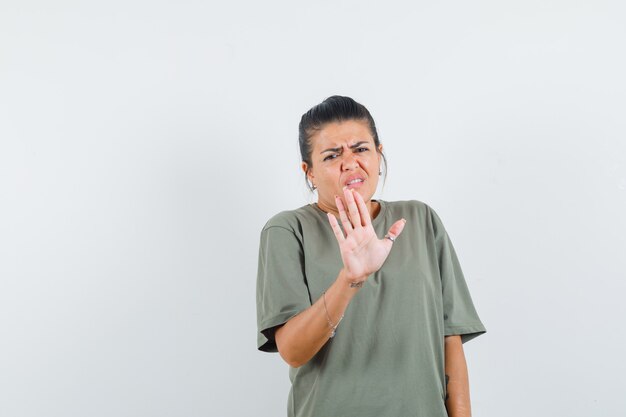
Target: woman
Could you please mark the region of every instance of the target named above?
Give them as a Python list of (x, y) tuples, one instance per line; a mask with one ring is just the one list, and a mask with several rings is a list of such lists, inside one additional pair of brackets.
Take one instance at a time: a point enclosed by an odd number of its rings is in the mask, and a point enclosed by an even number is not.
[(462, 343), (485, 332), (471, 299), (453, 247), (440, 219), (431, 207), (419, 201), (387, 202), (373, 199), (385, 160), (373, 118), (364, 106), (347, 97), (333, 96), (305, 113), (300, 122), (300, 146), (303, 170), (311, 188), (317, 191), (318, 203), (280, 213), (268, 221), (261, 233), (257, 290), (258, 350), (279, 353), (290, 366), (291, 389), (288, 404), (288, 416), (352, 417), (470, 416), (469, 384)]

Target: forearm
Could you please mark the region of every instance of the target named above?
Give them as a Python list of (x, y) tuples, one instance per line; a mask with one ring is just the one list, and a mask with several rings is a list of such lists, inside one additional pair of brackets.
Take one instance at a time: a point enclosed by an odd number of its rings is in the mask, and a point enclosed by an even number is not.
[(350, 286), (343, 270), (341, 270), (336, 280), (326, 291), (324, 304), (324, 296), (320, 297), (312, 306), (292, 318), (275, 331), (275, 339), (281, 357), (292, 367), (299, 367), (306, 363), (323, 347), (330, 337), (332, 330), (329, 325), (328, 318), (336, 325), (359, 288)]
[(469, 382), (467, 366), (460, 336), (447, 336), (445, 339), (445, 371), (447, 378), (447, 393), (446, 406), (449, 417), (471, 417), (471, 408), (470, 401)]

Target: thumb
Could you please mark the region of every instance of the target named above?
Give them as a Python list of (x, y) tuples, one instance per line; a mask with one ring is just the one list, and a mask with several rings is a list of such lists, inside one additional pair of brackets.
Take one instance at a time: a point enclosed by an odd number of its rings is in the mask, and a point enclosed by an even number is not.
[(398, 237), (402, 232), (405, 226), (406, 222), (407, 221), (403, 218), (394, 223), (390, 228), (388, 232), (388, 235), (394, 238), (394, 239)]

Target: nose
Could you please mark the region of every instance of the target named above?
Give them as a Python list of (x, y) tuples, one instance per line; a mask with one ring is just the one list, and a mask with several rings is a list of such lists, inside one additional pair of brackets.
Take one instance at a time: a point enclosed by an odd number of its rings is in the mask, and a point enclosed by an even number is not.
[(357, 159), (353, 153), (351, 152), (346, 152), (342, 162), (342, 167), (344, 171), (357, 169), (356, 168), (358, 167), (358, 163)]

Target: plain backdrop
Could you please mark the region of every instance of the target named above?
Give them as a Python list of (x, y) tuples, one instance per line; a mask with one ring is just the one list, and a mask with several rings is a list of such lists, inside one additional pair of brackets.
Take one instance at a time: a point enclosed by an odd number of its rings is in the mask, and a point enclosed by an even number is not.
[(297, 145), (297, 127), (302, 113), (332, 94), (348, 95), (367, 106), (375, 118), (389, 160), (389, 177), (378, 199), (419, 199), (437, 209), (454, 243), (478, 311), (489, 332), (466, 345), (474, 416), (622, 416), (626, 405), (624, 378), (626, 246), (626, 7), (622, 1), (316, 1), (175, 1), (116, 0), (107, 2), (2, 0), (0, 7), (0, 415), (4, 417), (285, 416), (289, 368), (277, 355), (257, 352), (255, 290), (259, 232), (266, 221), (276, 213), (316, 201), (305, 187)]

